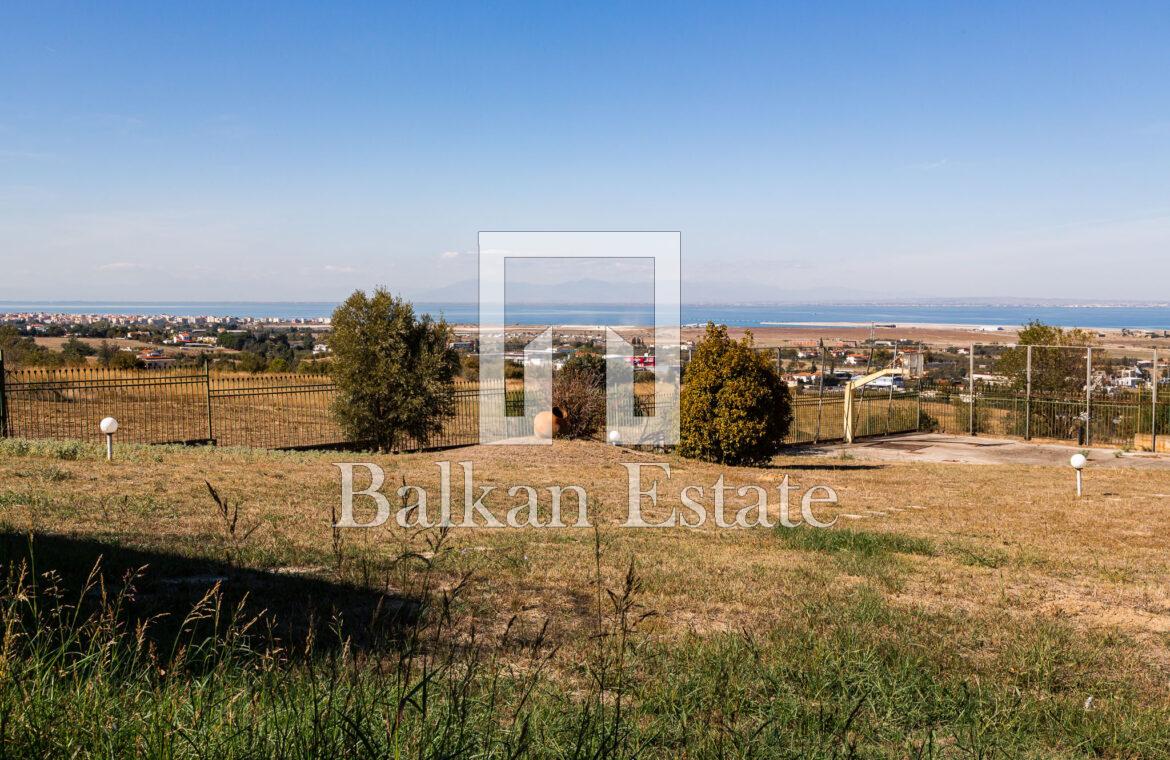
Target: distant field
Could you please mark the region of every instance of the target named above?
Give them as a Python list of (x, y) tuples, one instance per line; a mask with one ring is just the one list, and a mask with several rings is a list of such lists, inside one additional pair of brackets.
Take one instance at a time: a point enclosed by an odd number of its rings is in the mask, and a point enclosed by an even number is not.
[[(180, 355), (188, 351), (210, 351), (226, 354), (239, 354), (236, 350), (200, 344), (193, 344), (189, 350), (174, 346), (161, 346), (152, 343), (136, 340), (96, 338), (81, 337), (76, 339), (96, 349), (104, 342), (118, 349), (128, 348), (139, 349), (163, 349), (167, 355)], [(60, 351), (62, 347), (69, 338), (65, 337), (35, 337), (35, 343), (54, 351)]]
[[(150, 349), (159, 348), (156, 345), (142, 341), (119, 339), (78, 338), (78, 340), (96, 349), (104, 342), (119, 348)], [(60, 351), (62, 347), (69, 339), (65, 337), (36, 337), (35, 342), (39, 345), (54, 351)]]
[[(873, 463), (842, 458), (780, 457), (768, 468), (727, 468), (589, 443), (560, 442), (548, 448), (472, 447), (441, 454), (391, 456), (128, 447), (112, 465), (99, 460), (99, 448), (0, 443), (0, 512), (11, 562), (29, 531), (42, 551), (38, 573), (58, 566), (71, 579), (101, 553), (112, 566), (148, 565), (139, 606), (187, 603), (219, 578), (234, 600), (250, 589), (253, 612), (307, 621), (311, 605), (335, 605), (357, 623), (381, 594), (410, 596), (425, 573), (437, 595), (454, 594), (428, 648), (436, 668), (445, 645), (479, 653), (472, 686), (454, 688), (468, 664), (438, 673), (428, 719), (413, 705), (402, 716), (402, 753), (432, 756), (453, 699), (465, 726), (498, 726), (494, 756), (522, 741), (520, 715), (531, 717), (527, 745), (536, 756), (573, 756), (577, 740), (594, 747), (615, 729), (625, 753), (660, 758), (687, 756), (826, 757), (926, 757), (1164, 757), (1170, 742), (1170, 536), (1164, 527), (1170, 477), (1166, 472), (1102, 469), (1092, 473), (1085, 500), (1071, 497), (1067, 468)], [(173, 727), (227, 750), (247, 737), (328, 731), (392, 751), (386, 721), (395, 722), (395, 682), (381, 663), (396, 656), (355, 632), (358, 656), (338, 666), (323, 653), (315, 671), (290, 663), (261, 666), (268, 692), (241, 675), (249, 654), (210, 681), (183, 673), (156, 677), (158, 686), (113, 689), (108, 710), (142, 731)], [(505, 487), (580, 484), (589, 491), (601, 555), (592, 529), (457, 529), (448, 537), (394, 527), (330, 532), (330, 514), (338, 499), (338, 461), (374, 461), (385, 467), (388, 491), (404, 482), (438, 494), (438, 459), (474, 462), (475, 486), (499, 486), (484, 501), (500, 515), (518, 501)], [(817, 507), (820, 519), (839, 518), (833, 529), (625, 529), (626, 462), (668, 462), (672, 479), (659, 485), (660, 505), (644, 510), (648, 521), (666, 518), (686, 483), (710, 487), (722, 473), (728, 486), (759, 485), (773, 492), (786, 473), (799, 490), (821, 483), (837, 490), (841, 505)], [(105, 689), (104, 675), (68, 670), (40, 673), (32, 698), (38, 710), (70, 710), (79, 729), (45, 729), (47, 737), (116, 730), (76, 711), (87, 690)], [(240, 509), (240, 526), (259, 526), (245, 539), (232, 539), (207, 492), (205, 478)], [(592, 703), (598, 669), (620, 667), (623, 685), (607, 679), (603, 697)], [(10, 716), (5, 732), (28, 738), (28, 724)], [(615, 617), (638, 618), (654, 613), (624, 634)], [(755, 500), (728, 493), (729, 512)], [(232, 735), (219, 728), (231, 719), (249, 727)], [(462, 508), (462, 482), (456, 465), (455, 503)], [(625, 711), (615, 719), (613, 699), (620, 692)], [(318, 693), (320, 712), (301, 712)], [(224, 568), (225, 557), (254, 574)]]

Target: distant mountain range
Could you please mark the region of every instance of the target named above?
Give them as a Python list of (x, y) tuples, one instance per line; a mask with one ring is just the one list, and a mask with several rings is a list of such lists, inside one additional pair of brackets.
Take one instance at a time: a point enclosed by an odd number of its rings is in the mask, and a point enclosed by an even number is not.
[[(797, 290), (774, 288), (765, 283), (731, 283), (683, 281), (682, 302), (689, 305), (800, 304), (853, 304), (915, 306), (1037, 306), (1098, 307), (1118, 306), (1170, 308), (1170, 301), (1150, 301), (1109, 299), (984, 296), (945, 297), (892, 296), (888, 293), (841, 287), (810, 287)], [(654, 298), (648, 282), (614, 282), (606, 280), (582, 279), (551, 284), (516, 281), (507, 283), (507, 301), (517, 304), (602, 304), (649, 305)], [(478, 303), (478, 280), (466, 279), (442, 287), (409, 294), (414, 301), (434, 303)]]
[[(883, 297), (882, 293), (846, 288), (810, 288), (798, 290), (773, 289), (765, 283), (720, 283), (684, 281), (682, 291), (683, 302), (691, 304), (792, 303), (859, 302)], [(510, 303), (525, 304), (573, 303), (649, 305), (654, 300), (650, 282), (618, 282), (594, 279), (582, 279), (557, 283), (507, 282), (507, 298)], [(414, 300), (423, 302), (474, 303), (479, 299), (478, 281), (469, 279), (414, 294)]]

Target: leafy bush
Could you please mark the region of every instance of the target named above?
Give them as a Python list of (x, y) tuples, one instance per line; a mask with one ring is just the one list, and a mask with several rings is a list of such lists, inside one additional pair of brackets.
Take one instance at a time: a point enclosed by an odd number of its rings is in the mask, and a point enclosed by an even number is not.
[(370, 297), (358, 290), (333, 312), (330, 346), (332, 352), (331, 373), (338, 390), (333, 413), (351, 440), (370, 443), (383, 451), (396, 450), (408, 437), (422, 442), (441, 430), (444, 421), (454, 413), (454, 378), (459, 368), (458, 355), (449, 348), (450, 331), (445, 321), (434, 322), (428, 314), (418, 319), (411, 304), (380, 287)]
[(792, 419), (791, 403), (787, 386), (768, 360), (754, 351), (750, 333), (741, 341), (731, 340), (726, 327), (708, 323), (705, 336), (696, 347), (692, 361), (688, 364), (681, 397), (680, 452), (683, 456), (724, 464), (751, 464), (767, 461), (779, 451)]
[(142, 369), (146, 367), (145, 362), (133, 353), (125, 351), (118, 350), (110, 357), (104, 366), (114, 369)]
[(595, 354), (582, 352), (573, 356), (555, 373), (553, 381), (553, 404), (566, 413), (567, 417), (562, 423), (561, 436), (569, 438), (591, 438), (604, 426), (606, 418), (606, 401), (605, 394), (606, 376), (605, 359)]

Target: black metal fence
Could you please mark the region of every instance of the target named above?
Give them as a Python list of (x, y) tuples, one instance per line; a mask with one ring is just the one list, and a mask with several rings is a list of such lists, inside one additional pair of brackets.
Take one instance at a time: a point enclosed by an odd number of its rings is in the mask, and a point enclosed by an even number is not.
[[(154, 444), (199, 443), (279, 449), (321, 447), (350, 443), (330, 411), (337, 390), (328, 377), (299, 374), (250, 375), (210, 373), (204, 370), (119, 370), (84, 368), (4, 370), (0, 357), (0, 435), (19, 438), (104, 440), (99, 428), (100, 420), (111, 415), (120, 421), (119, 439), (126, 442)], [(426, 441), (404, 440), (403, 450), (438, 448), (472, 444), (478, 441), (478, 385), (456, 385), (454, 413), (440, 432)]]
[[(814, 441), (840, 437), (844, 381), (886, 365), (892, 354), (915, 379), (875, 383), (859, 390), (858, 418), (853, 421), (858, 435), (915, 430), (972, 435), (982, 434), (1079, 445), (1170, 452), (1170, 363), (1153, 347), (1123, 346), (973, 344), (943, 348), (881, 346), (852, 346), (863, 362), (842, 361), (849, 346), (809, 345), (806, 340), (781, 349), (805, 362), (791, 362), (789, 368), (806, 392), (799, 395), (793, 439), (804, 442), (815, 428)], [(834, 410), (828, 416), (822, 412), (827, 406)], [(887, 414), (880, 412), (885, 397)]]
[(204, 373), (195, 374), (165, 371), (137, 372), (82, 369), (27, 369), (3, 373), (4, 434), (9, 437), (100, 439), (99, 422), (105, 416), (119, 418), (126, 441), (147, 443), (196, 442), (208, 440), (209, 411), (208, 376)]
[[(98, 427), (103, 416), (115, 416), (121, 424), (119, 439), (137, 443), (199, 443), (279, 449), (350, 445), (330, 411), (337, 390), (327, 377), (301, 374), (217, 374), (202, 370), (117, 370), (86, 368), (4, 370), (0, 356), (0, 435), (25, 438), (103, 440)], [(948, 385), (912, 384), (906, 389), (866, 389), (856, 397), (854, 428), (856, 437), (925, 431), (959, 434), (982, 434), (1139, 449), (1164, 448), (1170, 431), (1170, 398), (1159, 402), (1151, 390), (1073, 399), (1023, 392), (991, 384), (975, 383), (975, 394), (958, 382)], [(798, 445), (844, 438), (844, 397), (839, 391), (796, 394), (793, 400), (793, 423), (785, 442)], [(456, 386), (455, 411), (438, 434), (425, 441), (405, 440), (404, 451), (475, 444), (479, 436), (479, 387), (475, 383)], [(523, 414), (523, 393), (515, 389), (504, 394), (509, 414)], [(635, 418), (654, 414), (653, 400), (637, 396)]]
[(1114, 447), (1139, 450), (1166, 450), (1170, 428), (1170, 402), (1158, 399), (1151, 390), (1133, 390), (1105, 396), (1092, 395), (1088, 398), (1075, 398), (1013, 391), (1009, 388), (992, 386), (977, 387), (975, 394), (956, 388), (925, 388), (921, 391), (923, 414), (923, 429), (953, 434), (989, 435), (1090, 446)]

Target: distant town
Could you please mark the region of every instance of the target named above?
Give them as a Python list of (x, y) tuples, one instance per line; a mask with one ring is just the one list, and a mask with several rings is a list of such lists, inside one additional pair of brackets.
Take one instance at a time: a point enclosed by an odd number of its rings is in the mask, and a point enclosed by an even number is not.
[(220, 368), (248, 371), (312, 371), (312, 360), (328, 352), (324, 338), (330, 327), (329, 317), (294, 319), (156, 314), (76, 314), (37, 311), (0, 313), (0, 345), (10, 355), (9, 360), (28, 365), (55, 366), (93, 363), (122, 369), (215, 364)]
[[(172, 367), (205, 367), (218, 371), (328, 373), (330, 317), (279, 318), (246, 316), (100, 313), (82, 314), (42, 311), (0, 312), (0, 343), (8, 366), (96, 366), (120, 369), (160, 369)], [(1012, 383), (1000, 358), (1017, 337), (1016, 328), (997, 328), (994, 338), (976, 326), (964, 331), (873, 323), (866, 329), (858, 327), (763, 327), (755, 330), (758, 350), (768, 355), (794, 392), (833, 392), (852, 379), (898, 358), (935, 385), (959, 384), (973, 371), (975, 382), (991, 385)], [(1165, 383), (1170, 374), (1164, 368), (1170, 345), (1156, 362), (1152, 350), (1165, 343), (1167, 332), (1123, 329), (1085, 334), (1097, 343), (1091, 381), (1094, 391), (1127, 392)], [(553, 346), (543, 354), (525, 353), (525, 347), (536, 333), (530, 326), (509, 329), (504, 367), (509, 380), (522, 379), (524, 366), (549, 362), (558, 368), (578, 353), (605, 354), (605, 343), (601, 328), (569, 328), (556, 332)], [(459, 353), (463, 379), (478, 380), (478, 332), (475, 326), (455, 326), (450, 347)], [(629, 335), (634, 351), (627, 359), (641, 380), (648, 380), (655, 366), (652, 330), (632, 329)], [(682, 358), (687, 363), (701, 326), (684, 326)], [(905, 389), (901, 378), (885, 378), (870, 387), (897, 393)]]

